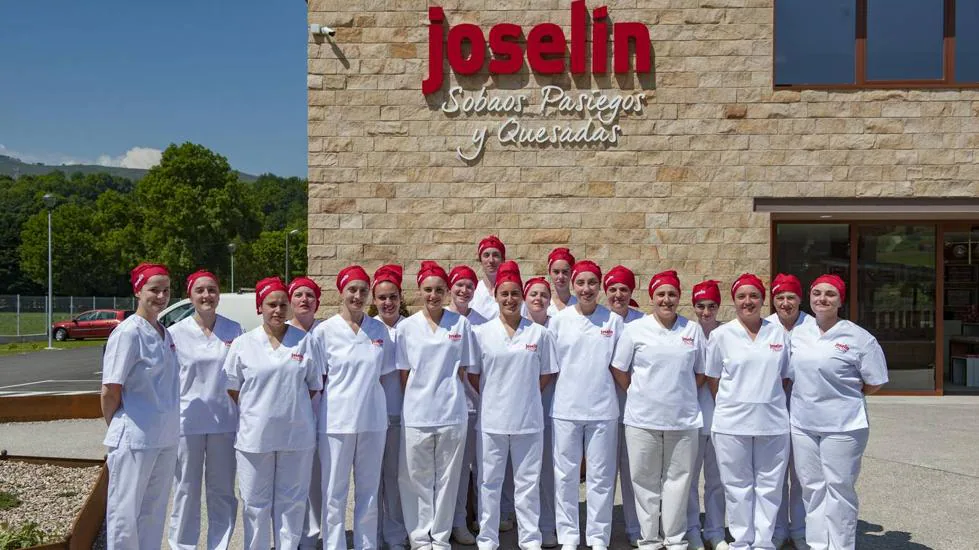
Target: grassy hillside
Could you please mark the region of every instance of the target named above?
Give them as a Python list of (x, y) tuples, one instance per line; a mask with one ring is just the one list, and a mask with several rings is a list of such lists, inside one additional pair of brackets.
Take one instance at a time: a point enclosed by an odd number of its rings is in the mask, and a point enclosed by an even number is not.
[[(62, 165), (58, 166), (39, 164), (30, 164), (9, 156), (0, 155), (0, 175), (5, 175), (16, 178), (21, 175), (41, 175), (56, 171), (61, 171), (69, 175), (78, 172), (83, 174), (100, 173), (107, 173), (114, 176), (129, 179), (133, 181), (139, 180), (146, 174), (148, 170), (94, 165)], [(252, 182), (256, 180), (256, 176), (248, 174), (237, 172), (241, 181)]]

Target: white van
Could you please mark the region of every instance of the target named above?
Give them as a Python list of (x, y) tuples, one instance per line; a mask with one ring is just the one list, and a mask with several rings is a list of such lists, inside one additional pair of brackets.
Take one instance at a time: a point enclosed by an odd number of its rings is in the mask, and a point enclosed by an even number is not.
[[(255, 293), (221, 293), (217, 313), (239, 323), (246, 332), (261, 325), (262, 317), (256, 313), (255, 304)], [(168, 327), (194, 313), (193, 307), (189, 299), (183, 299), (169, 306), (161, 312), (158, 318), (164, 326)]]

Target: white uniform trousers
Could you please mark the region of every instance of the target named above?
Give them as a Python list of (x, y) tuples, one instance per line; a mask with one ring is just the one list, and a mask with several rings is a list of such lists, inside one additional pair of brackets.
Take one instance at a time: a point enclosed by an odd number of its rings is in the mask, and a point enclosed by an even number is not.
[[(473, 504), (473, 509), (477, 508), (478, 496), (479, 476), (477, 458), (478, 434), (476, 430), (477, 416), (476, 412), (470, 412), (466, 428), (465, 441), (459, 479), (459, 485), (456, 495), (456, 500), (453, 524), (453, 528), (467, 528), (467, 516), (470, 487), (473, 487), (476, 500)], [(478, 520), (478, 509), (476, 515)]]
[(177, 454), (177, 445), (162, 448), (134, 449), (123, 447), (110, 447), (107, 458), (109, 477), (106, 512), (107, 546), (108, 550), (146, 550), (159, 549), (162, 543), (166, 512), (175, 470)]
[(407, 538), (398, 483), (400, 438), (401, 434), (401, 423), (400, 416), (390, 415), (383, 455), (379, 488), (378, 511), (378, 542), (389, 546), (402, 545), (407, 542)]
[(456, 499), (466, 435), (466, 424), (419, 428), (406, 426), (402, 428), (401, 449), (399, 460), (399, 480), (403, 514), (412, 550), (440, 548), (445, 549), (452, 548), (449, 541), (456, 505)]
[(235, 432), (185, 435), (178, 440), (176, 471), (173, 487), (173, 502), (168, 539), (171, 550), (196, 550), (201, 530), (201, 487), (203, 481), (206, 491), (207, 521), (207, 537), (206, 548), (210, 550), (226, 550), (229, 546), (237, 514), (237, 500), (235, 494)]
[(476, 543), (480, 550), (496, 550), (500, 546), (499, 529), (504, 481), (508, 467), (508, 463), (512, 464), (515, 503), (519, 503), (515, 510), (518, 527), (518, 544), (522, 550), (540, 549), (542, 540), (538, 524), (540, 515), (539, 482), (541, 467), (543, 440), (542, 432), (512, 435), (481, 432), (478, 442), (478, 452), (480, 479), (479, 500), (480, 528)]
[(555, 507), (556, 527), (559, 544), (580, 544), (579, 521), (579, 494), (580, 470), (583, 451), (587, 462), (586, 471), (586, 507), (587, 515), (585, 539), (585, 545), (609, 545), (610, 541), (616, 467), (618, 424), (617, 419), (602, 421), (575, 421), (553, 418), (553, 452), (555, 484)]
[(640, 524), (637, 513), (635, 496), (631, 476), (630, 462), (625, 435), (625, 425), (620, 423), (619, 426), (617, 460), (619, 484), (622, 494), (622, 509), (627, 537), (631, 542), (639, 539), (641, 535)]
[[(692, 477), (688, 502), (688, 511), (687, 524), (688, 540), (693, 533), (701, 537), (701, 528), (703, 540), (710, 541), (724, 540), (725, 536), (725, 519), (724, 490), (720, 478), (715, 451), (712, 440), (709, 436), (700, 434), (698, 451)], [(699, 480), (701, 470), (704, 476), (704, 524), (700, 523), (700, 507)]]
[[(312, 464), (309, 488), (301, 539), (299, 546), (300, 550), (316, 550), (319, 546), (319, 540), (322, 534), (321, 520), (322, 516), (322, 503), (323, 499), (321, 462), (318, 447), (313, 450)], [(319, 418), (320, 407), (322, 403), (322, 392), (317, 392), (312, 398), (312, 402), (315, 418)]]
[(325, 550), (347, 550), (345, 522), (349, 486), (352, 469), (354, 485), (354, 547), (358, 550), (372, 550), (377, 548), (378, 494), (386, 431), (370, 431), (351, 434), (319, 434), (319, 448), (323, 477), (322, 491), (324, 498), (322, 525)]
[(795, 451), (795, 466), (801, 484), (807, 519), (806, 540), (813, 550), (840, 550), (855, 549), (855, 544), (859, 504), (855, 486), (860, 471), (862, 458), (869, 438), (869, 429), (837, 433), (827, 433), (806, 431), (793, 427), (792, 440)]
[(248, 550), (267, 550), (271, 538), (275, 548), (296, 548), (300, 543), (312, 468), (313, 449), (301, 451), (280, 451), (260, 453), (237, 452), (238, 483), (242, 502), (242, 512), (244, 531), (244, 547)]
[(699, 429), (665, 431), (625, 426), (625, 434), (630, 462), (634, 465), (632, 482), (635, 496), (635, 504), (641, 529), (638, 547), (654, 549), (665, 548), (685, 550), (687, 546), (685, 539), (687, 528), (687, 506), (693, 469), (696, 460)]
[(789, 444), (789, 434), (770, 436), (745, 436), (716, 433), (711, 434), (716, 452), (721, 479), (724, 486), (728, 524), (731, 533), (735, 540), (730, 546), (731, 550), (754, 549), (774, 550), (773, 537), (774, 525), (781, 499), (782, 485), (788, 460)]
[(805, 509), (802, 497), (802, 488), (794, 467), (794, 454), (791, 443), (786, 474), (783, 484), (782, 501), (778, 513), (774, 533), (774, 537), (778, 539), (786, 539), (804, 537), (806, 532)]

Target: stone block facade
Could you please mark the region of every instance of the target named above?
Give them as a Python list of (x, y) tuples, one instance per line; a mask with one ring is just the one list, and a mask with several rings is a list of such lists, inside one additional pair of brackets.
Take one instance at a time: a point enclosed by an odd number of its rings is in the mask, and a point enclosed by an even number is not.
[[(526, 274), (544, 273), (546, 252), (560, 245), (607, 268), (622, 262), (637, 272), (643, 285), (654, 272), (676, 268), (685, 287), (707, 277), (729, 281), (745, 270), (770, 276), (770, 215), (752, 210), (755, 197), (976, 197), (979, 174), (975, 153), (979, 140), (979, 90), (778, 91), (773, 89), (773, 0), (590, 0), (588, 10), (607, 4), (611, 20), (646, 23), (652, 38), (654, 76), (539, 75), (524, 69), (515, 75), (457, 75), (447, 69), (443, 90), (426, 97), (420, 87), (428, 72), (428, 0), (309, 0), (309, 21), (337, 28), (334, 40), (311, 37), (308, 48), (309, 154), (309, 264), (311, 274), (331, 289), (335, 272), (354, 261), (372, 269), (385, 262), (405, 263), (408, 289), (420, 259), (476, 265), (475, 244), (484, 234), (499, 234)], [(439, 108), (457, 84), (471, 97), (484, 85), (490, 97), (522, 94), (538, 106), (544, 86), (555, 85), (569, 92), (600, 90), (612, 96), (645, 93), (643, 112), (619, 115), (620, 135), (611, 147), (501, 145), (493, 136), (508, 114), (448, 115)], [(475, 23), (488, 35), (490, 26), (508, 21), (529, 29), (542, 22), (558, 23), (570, 38), (571, 0), (447, 0), (440, 2), (449, 24)], [(529, 127), (582, 124), (582, 115), (523, 113), (519, 122)], [(482, 157), (467, 163), (456, 154), (482, 127), (490, 131)]]

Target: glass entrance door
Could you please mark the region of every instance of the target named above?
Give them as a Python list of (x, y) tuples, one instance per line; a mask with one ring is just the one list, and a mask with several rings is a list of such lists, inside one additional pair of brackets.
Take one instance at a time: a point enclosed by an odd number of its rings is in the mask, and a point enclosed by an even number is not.
[(908, 225), (885, 224), (875, 225), (858, 224), (856, 228), (857, 240), (856, 322), (875, 336), (883, 348), (887, 360), (890, 380), (886, 387), (889, 391), (934, 390), (936, 378), (936, 228), (936, 224)]
[(942, 325), (944, 377), (943, 388), (945, 393), (979, 393), (979, 226), (966, 223), (950, 223), (943, 226), (944, 299), (941, 320)]

